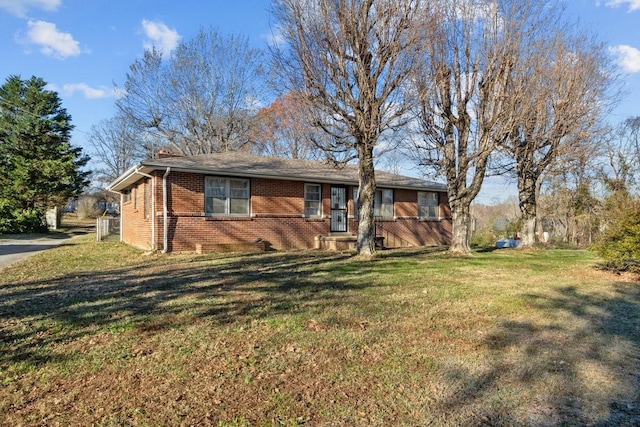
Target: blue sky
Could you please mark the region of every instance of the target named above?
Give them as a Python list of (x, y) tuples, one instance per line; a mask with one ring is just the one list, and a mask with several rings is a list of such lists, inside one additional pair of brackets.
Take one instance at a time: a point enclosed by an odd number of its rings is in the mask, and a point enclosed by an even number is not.
[[(114, 83), (122, 85), (129, 65), (141, 56), (145, 48), (154, 45), (168, 53), (179, 41), (193, 37), (201, 27), (211, 27), (223, 34), (237, 34), (247, 36), (256, 47), (265, 47), (271, 33), (268, 0), (193, 0), (173, 1), (139, 0), (0, 0), (0, 33), (2, 49), (0, 56), (0, 82), (12, 75), (20, 75), (24, 80), (34, 75), (45, 80), (58, 92), (76, 127), (73, 134), (73, 143), (82, 147), (90, 153), (86, 140), (92, 126), (113, 116), (115, 98)], [(640, 0), (568, 0), (567, 13), (599, 36), (610, 48), (623, 73), (627, 96), (609, 120), (615, 124), (627, 117), (640, 115)]]

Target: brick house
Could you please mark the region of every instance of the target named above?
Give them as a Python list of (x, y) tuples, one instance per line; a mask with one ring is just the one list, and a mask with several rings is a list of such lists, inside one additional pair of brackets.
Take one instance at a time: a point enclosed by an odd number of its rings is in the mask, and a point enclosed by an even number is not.
[[(355, 200), (358, 188), (358, 166), (348, 165), (341, 169), (322, 162), (258, 156), (235, 152), (187, 157), (161, 155), (156, 159), (141, 161), (107, 186), (110, 191), (121, 193), (121, 240), (138, 248), (175, 252), (317, 248), (345, 249), (354, 247), (358, 226)], [(451, 227), (450, 212), (445, 186), (433, 182), (376, 171), (377, 192), (375, 200), (376, 234), (385, 247), (440, 245), (449, 243)]]

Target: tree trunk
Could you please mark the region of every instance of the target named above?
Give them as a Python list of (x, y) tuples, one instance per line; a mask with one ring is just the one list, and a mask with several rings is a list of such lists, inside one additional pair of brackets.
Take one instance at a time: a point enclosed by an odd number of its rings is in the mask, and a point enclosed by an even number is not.
[(458, 202), (451, 206), (452, 214), (452, 239), (449, 251), (455, 254), (467, 255), (471, 253), (469, 242), (471, 218), (470, 215), (470, 203)]
[(367, 257), (371, 257), (375, 252), (375, 233), (374, 210), (374, 205), (376, 186), (372, 150), (365, 148), (358, 148), (359, 160), (359, 180), (358, 203), (358, 221), (359, 219), (357, 242), (357, 254)]
[(536, 242), (536, 211), (537, 207), (536, 198), (536, 185), (537, 181), (533, 175), (525, 170), (524, 173), (519, 171), (518, 176), (519, 206), (521, 214), (520, 243), (519, 248), (525, 248), (532, 247)]

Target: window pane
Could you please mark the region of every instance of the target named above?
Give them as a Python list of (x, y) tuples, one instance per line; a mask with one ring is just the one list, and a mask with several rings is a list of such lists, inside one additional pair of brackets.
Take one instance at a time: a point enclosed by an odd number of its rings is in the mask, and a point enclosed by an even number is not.
[(319, 201), (305, 201), (305, 216), (320, 216), (320, 207), (321, 205)]
[(353, 190), (353, 213), (354, 217), (357, 217), (358, 215), (358, 193), (359, 187), (354, 187)]
[(248, 181), (244, 180), (230, 180), (230, 197), (235, 198), (242, 198), (249, 199), (249, 190)]
[(389, 189), (384, 189), (386, 190), (382, 190), (382, 201), (384, 205), (391, 205), (393, 202), (393, 191)]
[(418, 192), (418, 211), (419, 217), (424, 218), (438, 218), (438, 194), (434, 192)]
[(381, 217), (382, 215), (382, 208), (381, 210), (382, 202), (382, 191), (380, 190), (376, 190), (374, 200), (374, 216), (377, 217)]
[(248, 191), (245, 189), (230, 189), (230, 198), (239, 199), (248, 199)]
[(226, 214), (226, 198), (219, 198), (207, 197), (205, 200), (205, 212), (208, 214), (219, 214), (223, 215)]
[(384, 189), (382, 191), (382, 195), (381, 216), (384, 218), (393, 218), (393, 191), (389, 189)]
[(216, 178), (207, 177), (205, 183), (205, 191), (207, 196), (214, 197), (219, 197), (223, 198), (226, 197), (226, 184), (225, 180)]
[(321, 196), (320, 185), (311, 185), (307, 184), (306, 186), (305, 184), (305, 200), (314, 201), (319, 201), (321, 200)]
[(249, 199), (230, 199), (230, 214), (241, 215), (239, 214), (245, 215), (249, 213)]

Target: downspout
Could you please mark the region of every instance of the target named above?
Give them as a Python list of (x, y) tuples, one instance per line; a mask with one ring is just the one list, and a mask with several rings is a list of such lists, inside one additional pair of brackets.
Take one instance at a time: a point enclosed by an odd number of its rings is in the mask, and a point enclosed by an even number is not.
[(170, 167), (167, 168), (163, 176), (163, 249), (160, 253), (165, 254), (168, 249), (168, 231), (167, 194), (167, 177), (170, 172)]
[(122, 208), (124, 201), (124, 194), (120, 192), (120, 203), (119, 207), (120, 215), (120, 223), (119, 232), (120, 242), (123, 242), (123, 228), (124, 230), (123, 221), (123, 215)]

